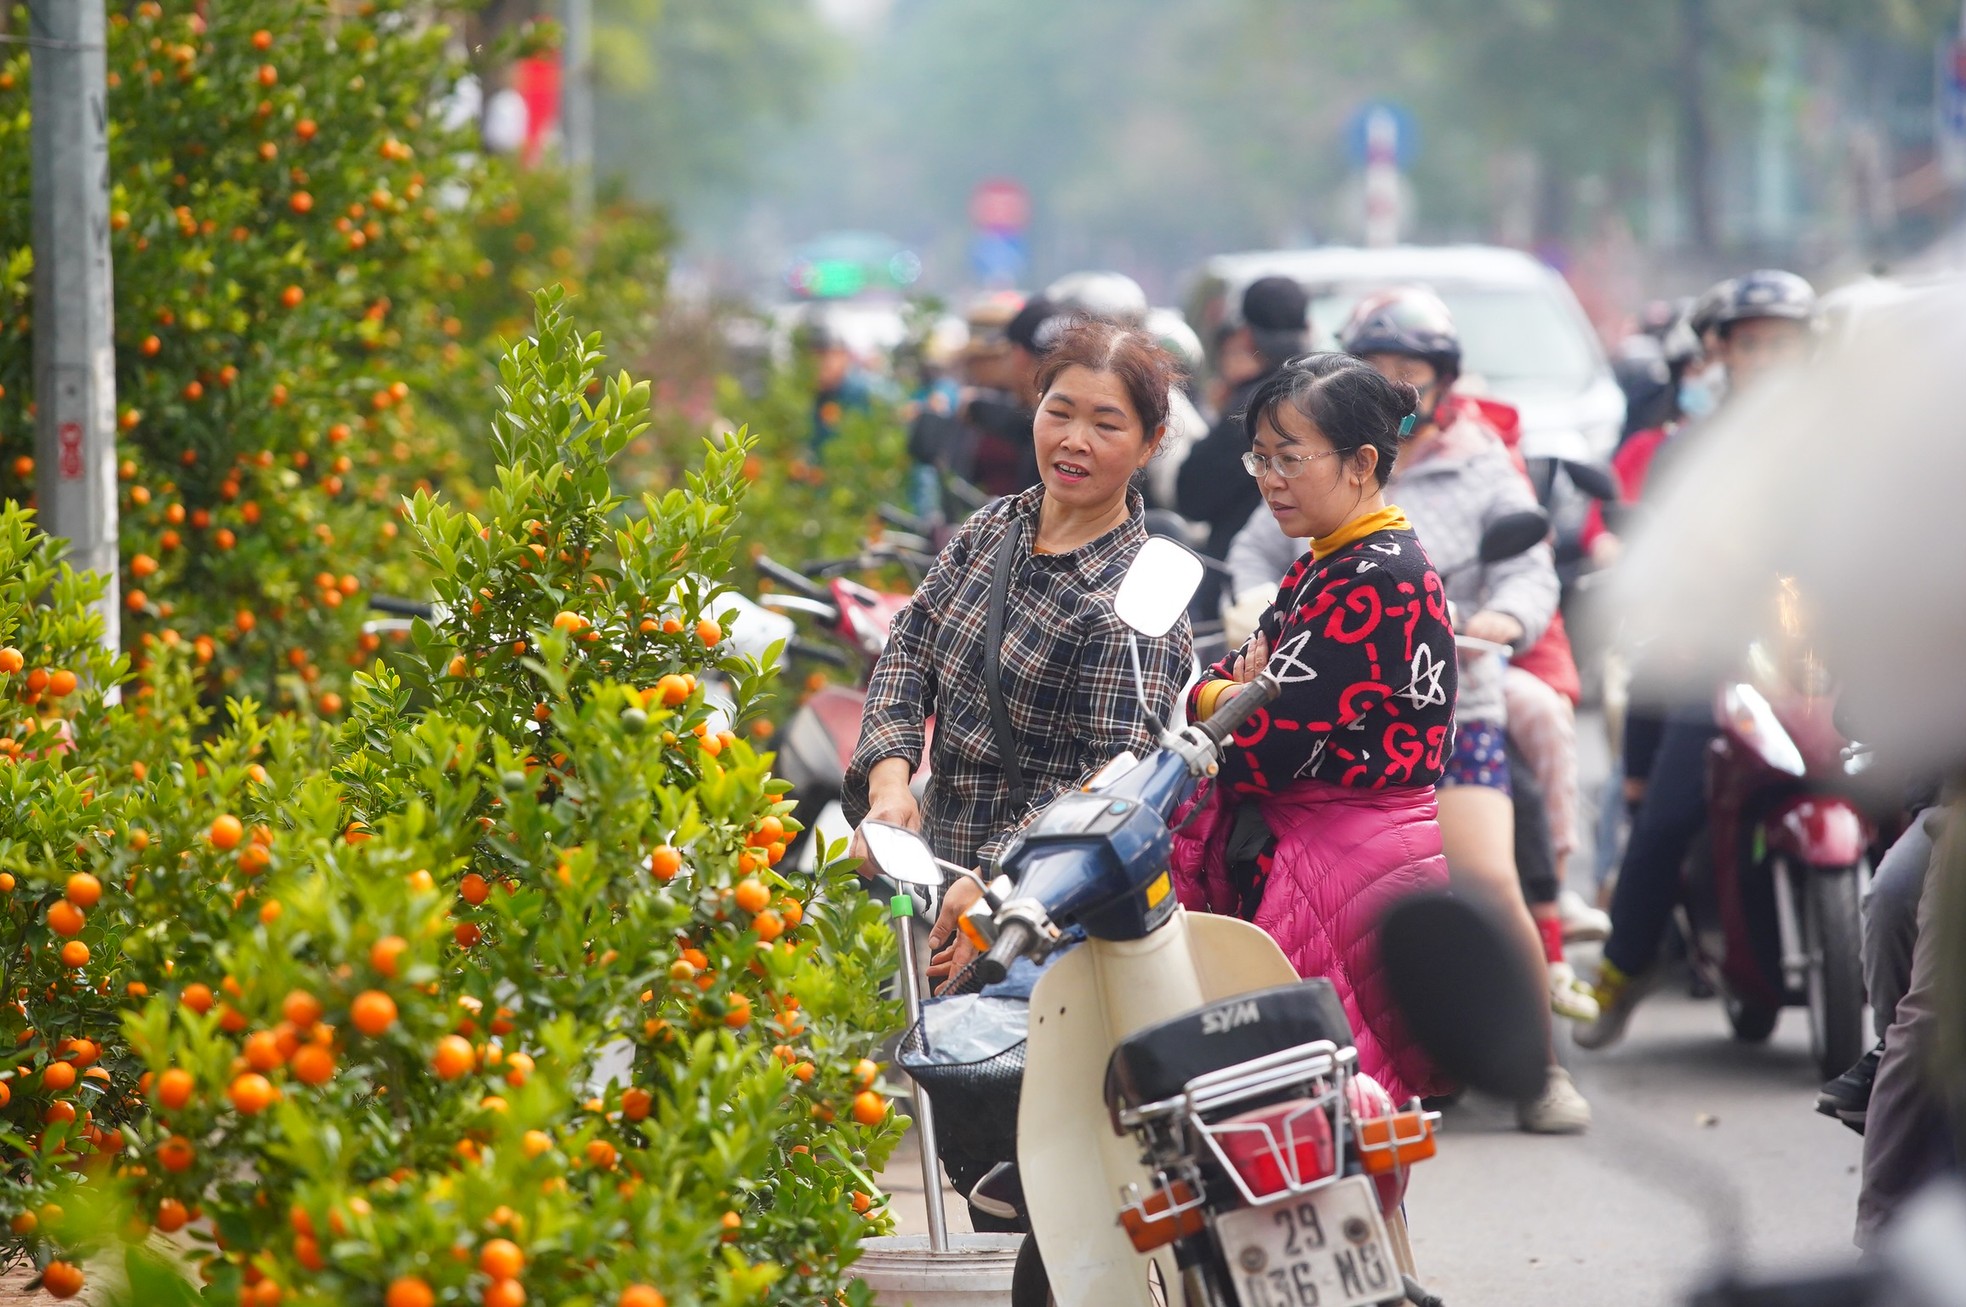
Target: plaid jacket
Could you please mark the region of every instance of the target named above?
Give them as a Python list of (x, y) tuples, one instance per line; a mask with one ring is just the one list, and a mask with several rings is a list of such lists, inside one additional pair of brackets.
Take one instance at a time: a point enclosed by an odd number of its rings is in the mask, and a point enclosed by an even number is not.
[[(1139, 702), (1127, 648), (1127, 630), (1111, 610), (1114, 594), (1145, 534), (1140, 495), (1129, 490), (1129, 520), (1099, 539), (1067, 554), (1032, 554), (1043, 487), (988, 504), (960, 528), (891, 627), (889, 642), (872, 674), (859, 739), (845, 779), (843, 804), (848, 821), (858, 824), (868, 812), (868, 771), (893, 756), (920, 763), (927, 717), (935, 717), (931, 780), (924, 805), (925, 835), (941, 857), (964, 866), (992, 865), (1005, 839), (1066, 787), (1076, 787), (1123, 749), (1144, 753), (1156, 743)], [(1008, 595), (1001, 657), (1003, 690), (1029, 802), (1014, 812), (991, 721), (982, 653), (994, 561), (1006, 530), (1020, 528), (1027, 546), (1019, 552)], [(1185, 617), (1165, 637), (1138, 644), (1148, 704), (1166, 722), (1189, 671), (1192, 644)]]

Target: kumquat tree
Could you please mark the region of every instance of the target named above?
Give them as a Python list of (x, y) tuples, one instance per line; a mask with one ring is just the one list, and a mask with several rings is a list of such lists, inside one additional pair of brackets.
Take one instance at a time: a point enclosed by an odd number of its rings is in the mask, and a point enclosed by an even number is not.
[[(125, 629), (182, 634), (215, 702), (228, 692), (340, 711), (369, 588), (403, 582), (394, 507), (414, 485), (446, 482), (463, 464), (455, 439), (419, 411), (419, 399), (470, 357), (450, 298), (471, 289), (470, 220), (478, 191), (464, 141), (442, 124), (440, 106), (463, 69), (446, 55), (447, 32), (411, 0), (339, 5), (310, 0), (229, 0), (224, 3), (111, 4), (107, 57)], [(0, 64), (0, 155), (18, 165), (0, 170), (0, 492), (30, 503), (34, 488), (28, 53), (11, 44)]]
[(556, 292), (540, 295), (535, 333), (506, 353), (493, 436), (500, 467), (479, 513), (419, 492), (404, 519), (439, 600), (395, 660), (357, 675), (339, 725), (232, 701), (217, 715), (193, 691), (195, 652), (154, 640), (155, 686), (121, 707), (100, 701), (120, 669), (89, 648), (83, 580), (45, 584), (46, 553), (16, 509), (0, 529), (0, 660), (15, 726), (0, 786), (39, 785), (63, 800), (43, 814), (0, 813), (13, 1049), (0, 1083), (0, 1219), (11, 1255), (33, 1257), (47, 1292), (105, 1302), (645, 1307), (866, 1301), (845, 1275), (861, 1236), (888, 1224), (873, 1177), (905, 1127), (879, 1090), (874, 1044), (900, 1017), (879, 989), (894, 965), (889, 927), (834, 851), (812, 875), (782, 865), (791, 805), (740, 727), (762, 709), (770, 673), (729, 650), (715, 596), (734, 554), (748, 436), (709, 449), (687, 484), (630, 505), (614, 490), (608, 464), (646, 425), (647, 387), (594, 377), (600, 341), (576, 333)]

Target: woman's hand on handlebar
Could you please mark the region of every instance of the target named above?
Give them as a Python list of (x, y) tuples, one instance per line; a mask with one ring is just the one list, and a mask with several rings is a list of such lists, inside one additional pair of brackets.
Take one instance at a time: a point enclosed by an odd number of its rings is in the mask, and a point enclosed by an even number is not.
[(927, 971), (929, 979), (943, 981), (937, 992), (945, 988), (948, 980), (962, 971), (978, 956), (977, 951), (959, 927), (960, 919), (982, 897), (983, 889), (974, 879), (960, 878), (945, 891), (940, 912), (929, 936), (931, 958)]
[(1271, 651), (1266, 634), (1259, 630), (1253, 634), (1245, 649), (1237, 653), (1232, 666), (1232, 679), (1239, 684), (1247, 684), (1265, 669)]
[(1525, 629), (1519, 620), (1505, 613), (1493, 610), (1483, 610), (1473, 615), (1459, 634), (1501, 645), (1513, 645), (1523, 637)]
[[(909, 786), (914, 768), (906, 758), (893, 757), (881, 760), (870, 769), (868, 820), (876, 820), (918, 831), (923, 824), (919, 805)], [(880, 870), (869, 862), (869, 851), (864, 839), (856, 828), (849, 855), (862, 860), (858, 872), (864, 878), (871, 879)]]

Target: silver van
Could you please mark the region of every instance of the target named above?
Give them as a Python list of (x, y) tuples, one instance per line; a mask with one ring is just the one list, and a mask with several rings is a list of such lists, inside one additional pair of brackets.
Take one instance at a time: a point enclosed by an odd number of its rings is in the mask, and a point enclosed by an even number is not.
[(1183, 309), (1212, 354), (1221, 326), (1238, 321), (1244, 288), (1259, 277), (1284, 274), (1302, 283), (1309, 294), (1312, 348), (1336, 349), (1335, 335), (1363, 295), (1395, 286), (1420, 284), (1432, 288), (1451, 310), (1464, 340), (1464, 373), (1487, 393), (1518, 408), (1522, 418), (1522, 454), (1602, 463), (1616, 446), (1624, 415), (1624, 398), (1589, 321), (1560, 274), (1520, 250), (1462, 244), (1458, 246), (1373, 248), (1331, 247), (1221, 255), (1203, 264)]

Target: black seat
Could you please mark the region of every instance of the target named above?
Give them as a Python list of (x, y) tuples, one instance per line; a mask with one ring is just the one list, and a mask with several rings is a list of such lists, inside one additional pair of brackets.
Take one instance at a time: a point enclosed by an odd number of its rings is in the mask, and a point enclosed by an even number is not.
[(1110, 1056), (1104, 1091), (1109, 1109), (1133, 1108), (1177, 1096), (1188, 1082), (1204, 1074), (1315, 1041), (1328, 1040), (1340, 1047), (1351, 1046), (1354, 1037), (1337, 992), (1327, 979), (1317, 978), (1225, 999), (1145, 1029), (1120, 1042)]

